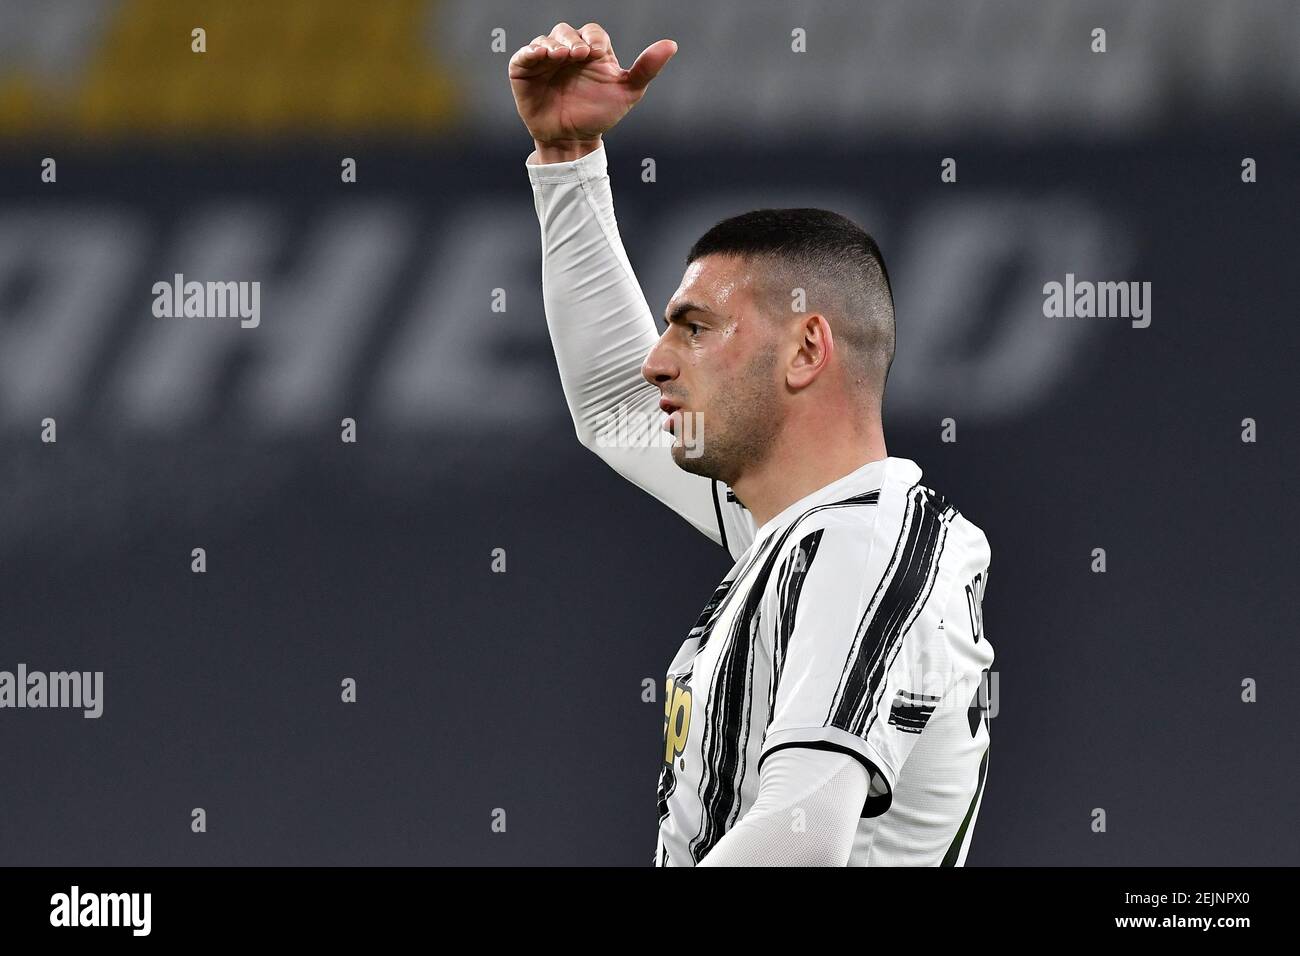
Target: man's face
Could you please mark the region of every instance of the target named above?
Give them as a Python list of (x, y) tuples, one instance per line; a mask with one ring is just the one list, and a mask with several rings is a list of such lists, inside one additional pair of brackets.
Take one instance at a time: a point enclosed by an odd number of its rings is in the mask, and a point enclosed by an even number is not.
[(677, 437), (671, 450), (675, 462), (685, 470), (733, 485), (749, 465), (763, 460), (780, 428), (782, 416), (782, 381), (779, 364), (777, 323), (762, 313), (756, 300), (752, 267), (740, 256), (709, 255), (692, 262), (664, 312), (669, 325), (643, 364), (642, 375), (661, 390), (661, 408), (670, 413), (667, 425)]

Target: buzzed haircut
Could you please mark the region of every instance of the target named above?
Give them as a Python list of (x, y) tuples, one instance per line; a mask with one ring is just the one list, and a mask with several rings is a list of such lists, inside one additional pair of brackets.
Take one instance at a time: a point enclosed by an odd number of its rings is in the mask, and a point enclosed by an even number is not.
[(764, 267), (754, 294), (775, 309), (792, 310), (795, 289), (804, 289), (803, 314), (819, 312), (827, 316), (837, 345), (847, 346), (845, 359), (855, 371), (855, 379), (880, 401), (894, 354), (895, 330), (892, 290), (884, 261), (876, 241), (855, 222), (835, 212), (813, 208), (759, 209), (720, 221), (706, 232), (688, 251), (687, 265), (710, 254), (734, 255), (756, 261)]

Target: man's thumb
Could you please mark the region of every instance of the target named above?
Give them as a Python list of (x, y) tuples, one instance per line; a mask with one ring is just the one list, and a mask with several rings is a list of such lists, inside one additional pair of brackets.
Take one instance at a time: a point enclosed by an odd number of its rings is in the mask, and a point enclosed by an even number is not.
[(667, 62), (677, 51), (677, 45), (674, 40), (664, 39), (650, 45), (638, 57), (628, 72), (627, 82), (634, 89), (642, 89), (657, 76)]

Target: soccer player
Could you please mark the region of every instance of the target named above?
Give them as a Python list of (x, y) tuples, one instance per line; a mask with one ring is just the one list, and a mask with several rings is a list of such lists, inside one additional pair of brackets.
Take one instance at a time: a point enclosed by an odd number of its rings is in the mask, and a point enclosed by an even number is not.
[(603, 28), (562, 23), (514, 53), (508, 72), (518, 111), (535, 142), (526, 164), (541, 228), (545, 312), (566, 399), (581, 443), (728, 551), (734, 561), (668, 668), (655, 865), (964, 865), (988, 770), (989, 714), (981, 678), (994, 660), (980, 617), (991, 552), (983, 532), (922, 481), (916, 462), (886, 454), (880, 409), (895, 342), (892, 294), (881, 254), (872, 238), (843, 216), (817, 209), (762, 209), (719, 222), (694, 244), (660, 336), (622, 245), (613, 207), (602, 136), (634, 106), (677, 49), (673, 40), (659, 40), (623, 69)]

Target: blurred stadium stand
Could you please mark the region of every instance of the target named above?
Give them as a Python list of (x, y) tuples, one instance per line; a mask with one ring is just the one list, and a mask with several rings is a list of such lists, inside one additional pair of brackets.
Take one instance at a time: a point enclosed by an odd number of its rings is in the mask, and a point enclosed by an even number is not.
[[(9, 135), (64, 131), (100, 138), (128, 136), (265, 138), (310, 133), (422, 132), (446, 128), (454, 115), (456, 87), (425, 32), (430, 5), (419, 0), (388, 0), (372, 4), (333, 0), (233, 0), (217, 3), (190, 3), (167, 0), (57, 0), (53, 2), (8, 3), (0, 14), (0, 53), (7, 73), (0, 85), (0, 123)], [(208, 52), (196, 56), (187, 40), (195, 26), (205, 29)]]
[[(464, 4), (421, 0), (304, 0), (193, 2), (182, 0), (11, 0), (0, 6), (0, 129), (9, 136), (61, 130), (94, 136), (232, 137), (250, 139), (307, 133), (436, 134), (452, 130), (517, 134), (517, 121), (510, 110), (482, 108), (503, 100), (502, 57), (485, 55), (493, 30), (504, 30), (509, 53), (558, 21), (596, 17), (609, 29), (626, 63), (649, 41), (669, 34), (683, 38), (670, 89), (659, 91), (639, 123), (644, 131), (798, 137), (826, 129), (870, 135), (949, 136), (970, 131), (1037, 138), (1065, 133), (1094, 137), (1203, 126), (1207, 121), (1291, 123), (1300, 104), (1300, 21), (1292, 0), (1082, 1), (1054, 0), (890, 0), (815, 4), (772, 0), (702, 4), (695, 0), (615, 4), (484, 0)], [(196, 57), (182, 39), (197, 25), (207, 30), (208, 53)], [(1093, 55), (1085, 38), (1098, 25), (1108, 30), (1108, 53)], [(791, 55), (791, 30), (806, 30), (807, 54)]]

